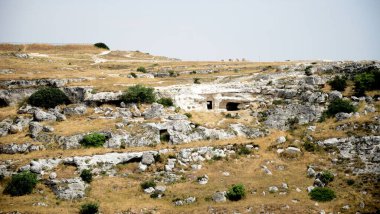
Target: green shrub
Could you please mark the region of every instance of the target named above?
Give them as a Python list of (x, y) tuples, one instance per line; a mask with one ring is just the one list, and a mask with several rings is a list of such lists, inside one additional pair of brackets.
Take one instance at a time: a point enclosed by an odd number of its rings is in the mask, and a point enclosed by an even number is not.
[(358, 96), (364, 96), (366, 91), (371, 90), (376, 90), (380, 89), (380, 70), (376, 68), (372, 68), (367, 70), (367, 72), (356, 75), (354, 79), (355, 89), (354, 87), (355, 95)]
[(350, 186), (354, 184), (355, 184), (355, 180), (351, 179), (347, 179), (346, 181), (347, 185), (351, 185)]
[(104, 43), (98, 42), (100, 43), (95, 43), (94, 45), (95, 47), (104, 49), (109, 50), (109, 47)]
[(139, 67), (136, 69), (136, 71), (144, 73), (147, 73), (147, 69), (146, 71), (145, 67), (141, 67), (143, 66)]
[(157, 100), (157, 103), (161, 104), (166, 107), (174, 106), (173, 105), (173, 100), (170, 98), (160, 98), (161, 99)]
[(192, 118), (192, 114), (190, 113), (185, 113), (184, 115), (188, 117), (189, 119)]
[(33, 106), (41, 107), (46, 108), (53, 108), (61, 104), (68, 104), (70, 103), (69, 99), (60, 89), (56, 88), (46, 87), (48, 88), (42, 88), (35, 92), (29, 97), (28, 102), (30, 104)]
[(272, 104), (275, 105), (280, 105), (284, 104), (284, 101), (282, 100), (273, 100)]
[(140, 185), (143, 190), (149, 188), (150, 187), (154, 187), (152, 188), (156, 187), (156, 183), (152, 180), (148, 181), (146, 181), (140, 184)]
[(196, 84), (200, 84), (201, 82), (200, 83), (200, 78), (193, 78), (193, 83)]
[(229, 189), (226, 195), (228, 199), (232, 201), (236, 201), (241, 200), (244, 196), (245, 198), (245, 188), (243, 184), (235, 184)]
[(326, 185), (334, 180), (334, 175), (329, 171), (324, 171), (320, 174), (319, 178), (322, 182), (326, 184)]
[(239, 155), (247, 155), (251, 154), (252, 151), (248, 148), (246, 146), (242, 145), (243, 146), (240, 146), (237, 152)]
[(309, 193), (309, 197), (310, 196), (312, 200), (323, 202), (330, 201), (337, 197), (336, 196), (334, 191), (328, 188), (324, 187), (316, 187)]
[(102, 134), (98, 133), (91, 133), (93, 134), (89, 134), (85, 136), (84, 136), (80, 143), (81, 144), (86, 147), (102, 147), (106, 140), (106, 136)]
[(89, 169), (85, 169), (81, 172), (80, 176), (82, 179), (84, 181), (88, 183), (91, 183), (92, 179), (92, 174), (90, 170)]
[(137, 78), (137, 77), (136, 73), (132, 72), (130, 74), (133, 78)]
[(168, 72), (170, 77), (175, 77), (179, 76), (179, 73), (178, 73), (173, 70), (169, 70)]
[(137, 104), (146, 103), (151, 103), (155, 102), (156, 98), (153, 88), (147, 87), (140, 85), (136, 85), (128, 88), (123, 94), (121, 98), (122, 101), (126, 103), (139, 103)]
[(33, 190), (37, 183), (37, 175), (28, 171), (25, 171), (18, 174), (12, 176), (11, 180), (7, 185), (4, 191), (5, 194), (9, 194), (12, 196), (20, 196), (32, 193)]
[(330, 103), (326, 112), (327, 115), (329, 116), (333, 116), (338, 113), (341, 112), (349, 113), (354, 112), (355, 112), (355, 108), (351, 103), (350, 101), (341, 99), (335, 99)]
[(99, 205), (96, 203), (87, 203), (82, 205), (80, 210), (80, 214), (94, 214), (98, 213)]
[(309, 152), (313, 152), (317, 150), (317, 145), (314, 143), (309, 142), (311, 141), (306, 141), (303, 145), (304, 149)]
[(346, 78), (338, 76), (335, 76), (333, 80), (329, 81), (329, 84), (333, 90), (342, 91), (344, 91), (347, 85)]
[(305, 75), (307, 76), (311, 76), (312, 75), (311, 68), (314, 66), (307, 66), (305, 69)]
[(292, 130), (296, 129), (299, 122), (299, 119), (296, 117), (291, 117), (293, 118), (288, 118), (288, 120), (287, 120), (285, 125), (289, 126), (289, 129)]

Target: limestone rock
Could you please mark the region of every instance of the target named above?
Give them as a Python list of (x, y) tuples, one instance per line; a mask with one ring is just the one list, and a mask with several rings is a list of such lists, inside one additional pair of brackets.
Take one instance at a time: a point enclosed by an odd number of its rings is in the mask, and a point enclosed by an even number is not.
[(83, 180), (79, 178), (74, 178), (72, 179), (51, 180), (47, 180), (46, 183), (49, 186), (59, 199), (70, 200), (83, 198), (85, 195), (85, 191), (87, 186)]
[(85, 105), (79, 104), (72, 104), (74, 105), (70, 105), (64, 108), (63, 111), (64, 115), (71, 115), (69, 116), (78, 115), (82, 115), (86, 113), (87, 111), (87, 107)]
[(163, 105), (157, 103), (153, 103), (151, 106), (151, 108), (146, 110), (143, 114), (145, 119), (150, 119), (159, 117), (163, 116), (164, 112), (164, 108)]
[(215, 192), (212, 196), (212, 200), (215, 202), (225, 202), (226, 200), (226, 193), (225, 191), (223, 192)]

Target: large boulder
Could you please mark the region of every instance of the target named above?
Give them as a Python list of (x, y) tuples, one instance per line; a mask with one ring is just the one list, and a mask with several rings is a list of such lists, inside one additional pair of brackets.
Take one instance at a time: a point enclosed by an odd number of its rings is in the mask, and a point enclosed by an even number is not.
[(13, 120), (9, 119), (5, 119), (1, 122), (0, 123), (0, 136), (6, 136), (8, 133), (10, 129), (13, 122)]
[(71, 115), (69, 116), (76, 115), (82, 115), (86, 113), (87, 109), (88, 108), (84, 105), (82, 104), (72, 104), (74, 105), (70, 105), (64, 108), (63, 111), (64, 115)]
[(83, 198), (85, 196), (85, 192), (87, 185), (82, 179), (78, 178), (74, 178), (72, 179), (52, 180), (47, 180), (45, 184), (49, 186), (59, 199), (70, 200)]
[(145, 119), (150, 119), (159, 117), (163, 116), (164, 112), (164, 108), (163, 105), (157, 103), (153, 103), (151, 106), (151, 108), (147, 109), (143, 114)]
[(40, 109), (39, 109), (34, 112), (34, 120), (39, 121), (56, 121), (57, 119), (57, 117), (53, 114), (46, 112)]

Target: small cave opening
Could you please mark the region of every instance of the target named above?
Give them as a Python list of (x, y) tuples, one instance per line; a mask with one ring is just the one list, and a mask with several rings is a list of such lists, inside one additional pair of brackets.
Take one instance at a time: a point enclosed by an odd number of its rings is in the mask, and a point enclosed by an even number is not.
[(0, 107), (5, 107), (9, 106), (9, 104), (4, 98), (0, 98)]
[(170, 135), (167, 130), (168, 129), (163, 129), (161, 130), (160, 131), (160, 141), (163, 142), (169, 142), (170, 140)]
[(207, 109), (210, 110), (212, 109), (212, 101), (207, 101)]
[(236, 111), (240, 109), (238, 107), (240, 103), (230, 102), (229, 101), (226, 105), (226, 110), (229, 111)]

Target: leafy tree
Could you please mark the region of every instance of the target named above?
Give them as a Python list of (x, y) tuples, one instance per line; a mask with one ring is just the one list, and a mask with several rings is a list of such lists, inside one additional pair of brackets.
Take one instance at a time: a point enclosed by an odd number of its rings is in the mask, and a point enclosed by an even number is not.
[(349, 113), (354, 112), (355, 112), (356, 109), (355, 108), (351, 103), (350, 101), (341, 99), (335, 99), (330, 103), (326, 112), (327, 115), (329, 116), (333, 116), (338, 113), (341, 112)]
[(344, 91), (347, 85), (347, 81), (346, 78), (338, 76), (335, 76), (334, 79), (329, 82), (329, 84), (333, 90), (342, 91)]
[(95, 43), (94, 46), (98, 48), (109, 50), (109, 48), (105, 43), (99, 42), (100, 43)]
[(18, 174), (12, 176), (11, 180), (7, 185), (4, 191), (4, 193), (9, 194), (12, 196), (20, 196), (32, 193), (32, 192), (35, 187), (37, 183), (37, 175), (28, 171), (25, 171)]
[(60, 90), (61, 89), (48, 87), (46, 88), (42, 88), (35, 92), (29, 97), (28, 102), (30, 104), (33, 106), (41, 107), (46, 108), (53, 108), (61, 104), (69, 104), (70, 102), (69, 98)]
[(232, 201), (236, 201), (241, 200), (244, 196), (245, 198), (245, 188), (243, 184), (235, 184), (228, 190), (227, 195), (226, 195), (228, 199)]
[(379, 69), (375, 68), (371, 68), (373, 69), (368, 69), (368, 71), (367, 72), (356, 75), (354, 79), (355, 89), (354, 89), (356, 97), (357, 96), (364, 96), (366, 91), (371, 90), (376, 90), (380, 89), (380, 73)]
[(153, 88), (147, 87), (140, 85), (136, 85), (128, 88), (124, 93), (120, 99), (126, 103), (151, 103), (155, 102), (156, 98)]

